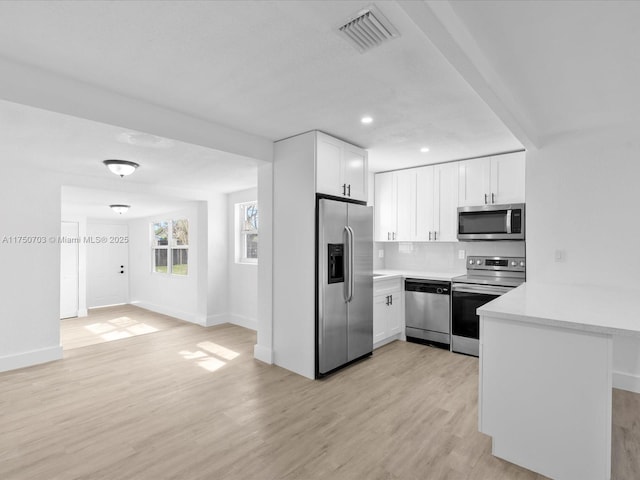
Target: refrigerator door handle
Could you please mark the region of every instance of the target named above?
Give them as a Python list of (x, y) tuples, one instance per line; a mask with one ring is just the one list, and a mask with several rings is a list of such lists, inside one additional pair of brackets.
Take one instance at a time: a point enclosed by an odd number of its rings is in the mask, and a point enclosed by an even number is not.
[(346, 238), (344, 242), (345, 245), (344, 250), (344, 287), (343, 291), (345, 304), (349, 302), (350, 290), (350, 264), (349, 260), (350, 254), (350, 236), (349, 227), (345, 225), (344, 229), (343, 234)]
[(354, 266), (353, 251), (354, 246), (353, 241), (354, 235), (353, 231), (350, 226), (345, 226), (345, 231), (347, 235), (346, 249), (345, 254), (346, 267), (346, 279), (345, 283), (346, 291), (345, 300), (347, 303), (351, 301), (353, 297), (354, 278), (353, 273)]

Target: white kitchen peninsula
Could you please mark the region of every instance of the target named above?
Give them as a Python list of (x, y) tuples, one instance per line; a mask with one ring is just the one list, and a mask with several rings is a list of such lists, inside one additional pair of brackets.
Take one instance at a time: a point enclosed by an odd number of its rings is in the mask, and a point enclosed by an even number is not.
[(584, 287), (549, 284), (526, 283), (478, 309), (480, 330), (479, 430), (492, 437), (494, 455), (557, 480), (610, 480), (611, 470), (612, 336), (616, 334), (640, 336), (640, 322), (636, 299), (639, 292), (599, 287)]

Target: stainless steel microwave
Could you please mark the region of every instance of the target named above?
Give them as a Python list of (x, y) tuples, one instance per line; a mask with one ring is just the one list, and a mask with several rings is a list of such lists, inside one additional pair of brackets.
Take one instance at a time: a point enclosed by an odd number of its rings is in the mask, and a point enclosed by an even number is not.
[(458, 208), (458, 229), (457, 238), (462, 241), (493, 240), (525, 240), (525, 203), (519, 204), (488, 205)]

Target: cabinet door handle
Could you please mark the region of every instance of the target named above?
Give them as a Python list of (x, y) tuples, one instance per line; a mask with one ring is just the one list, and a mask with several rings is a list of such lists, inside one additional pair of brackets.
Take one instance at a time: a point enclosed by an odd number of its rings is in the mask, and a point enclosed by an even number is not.
[(343, 184), (343, 196), (346, 196), (346, 184)]
[(388, 240), (392, 239), (391, 238), (390, 239), (391, 235), (389, 231), (388, 234)]
[(394, 231), (392, 234), (392, 240), (395, 240), (396, 238), (396, 234)]
[(493, 193), (491, 193), (492, 203), (495, 204), (495, 194)]
[(351, 194), (351, 187), (350, 183), (347, 187), (347, 194), (350, 198)]
[(389, 298), (389, 305), (392, 305), (393, 303), (393, 295), (390, 295)]
[(488, 204), (488, 196), (485, 192), (484, 197), (484, 203), (487, 204)]
[(431, 241), (432, 237), (432, 233), (433, 232), (429, 231), (429, 241)]
[(437, 231), (434, 231), (434, 240), (437, 240)]

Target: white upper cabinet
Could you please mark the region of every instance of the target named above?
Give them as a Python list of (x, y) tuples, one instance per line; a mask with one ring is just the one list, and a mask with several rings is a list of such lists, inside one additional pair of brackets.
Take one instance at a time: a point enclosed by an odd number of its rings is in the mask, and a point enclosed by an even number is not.
[(365, 201), (368, 201), (368, 160), (366, 151), (354, 146), (348, 144), (344, 144), (343, 153), (343, 179), (342, 184), (346, 185), (348, 197), (353, 199)]
[(375, 214), (375, 233), (374, 237), (376, 241), (388, 241), (392, 240), (393, 234), (397, 234), (397, 219), (396, 176), (394, 172), (375, 174), (374, 208)]
[(458, 177), (458, 165), (454, 163), (417, 168), (416, 236), (415, 241), (457, 241), (457, 235)]
[(458, 177), (458, 165), (455, 163), (436, 165), (434, 168), (434, 207), (433, 240), (440, 241), (457, 241), (457, 217), (459, 180)]
[(516, 153), (508, 154), (492, 157), (491, 168), (491, 178), (492, 192), (495, 196), (495, 203), (505, 204), (525, 202), (525, 152), (518, 152)]
[(395, 240), (404, 241), (411, 241), (415, 239), (416, 215), (416, 173), (414, 168), (409, 170), (403, 170), (395, 172), (396, 182), (396, 212), (397, 224)]
[(435, 201), (433, 188), (434, 184), (434, 166), (421, 167), (416, 169), (417, 179), (416, 206), (416, 232), (415, 241), (427, 241), (433, 239)]
[(525, 173), (525, 152), (514, 153), (388, 172), (375, 175), (375, 241), (432, 241), (453, 242), (457, 241), (457, 207), (462, 206), (476, 206), (488, 204), (524, 203)]
[(375, 174), (375, 241), (414, 241), (416, 225), (415, 219), (416, 215), (416, 173), (414, 169)]
[(367, 201), (367, 175), (368, 167), (367, 152), (364, 150), (320, 132), (317, 132), (316, 183), (316, 192), (356, 200)]
[(489, 204), (523, 203), (525, 199), (525, 152), (520, 152), (470, 160), (459, 162), (459, 206), (475, 206)]

